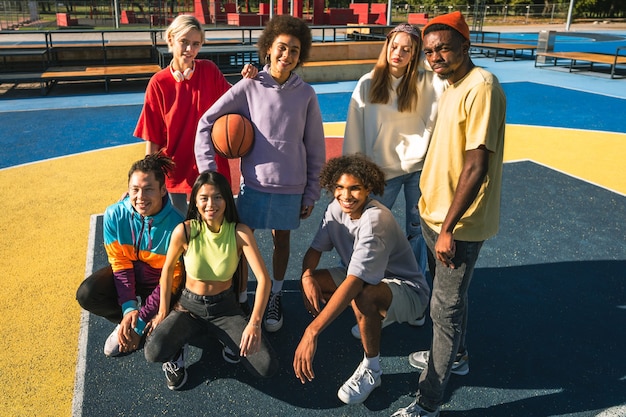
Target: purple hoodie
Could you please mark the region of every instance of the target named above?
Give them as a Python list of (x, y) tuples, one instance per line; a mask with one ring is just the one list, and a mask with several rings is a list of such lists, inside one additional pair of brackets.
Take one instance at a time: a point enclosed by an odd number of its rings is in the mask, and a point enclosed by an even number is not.
[(251, 121), (254, 128), (255, 138), (251, 151), (241, 159), (241, 171), (244, 185), (260, 192), (283, 194), (303, 194), (302, 205), (312, 205), (320, 198), (319, 173), (325, 161), (325, 141), (321, 113), (314, 89), (300, 78), (296, 73), (292, 73), (287, 82), (282, 85), (278, 84), (270, 75), (267, 65), (254, 79), (242, 79), (220, 98), (200, 119), (195, 140), (195, 154), (199, 173), (208, 170), (217, 170), (211, 136), (212, 124), (222, 115), (235, 113), (245, 116)]

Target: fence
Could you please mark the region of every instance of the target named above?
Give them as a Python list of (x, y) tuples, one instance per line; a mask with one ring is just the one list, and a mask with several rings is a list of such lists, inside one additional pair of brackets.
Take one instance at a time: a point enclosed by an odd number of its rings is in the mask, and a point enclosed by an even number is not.
[(446, 6), (438, 5), (409, 5), (408, 9), (400, 8), (395, 11), (396, 19), (401, 20), (403, 13), (427, 13), (431, 17), (456, 11), (460, 11), (464, 14), (469, 25), (473, 24), (474, 16), (484, 15), (483, 23), (496, 24), (529, 24), (562, 23), (566, 21), (568, 10), (568, 4), (562, 4), (552, 3), (547, 5), (527, 4), (518, 4), (514, 5), (498, 4), (485, 5), (483, 11), (476, 11), (474, 6), (468, 5)]
[(164, 0), (140, 1), (126, 1), (120, 8), (119, 13), (115, 13), (113, 2), (106, 2), (95, 0), (75, 0), (62, 2), (41, 0), (0, 0), (0, 30), (16, 29), (27, 25), (39, 29), (57, 29), (56, 13), (69, 13), (72, 19), (77, 19), (77, 24), (81, 26), (104, 27), (114, 28), (120, 25), (121, 10), (130, 11), (134, 16), (137, 24), (150, 28), (154, 26), (163, 26), (167, 21), (181, 13), (193, 11), (193, 2), (186, 1), (183, 3)]
[[(0, 0), (0, 30), (14, 29), (28, 24), (38, 29), (56, 29), (56, 13), (70, 13), (73, 19), (77, 19), (79, 25), (115, 28), (119, 26), (119, 18), (121, 11), (115, 13), (111, 3), (94, 0), (76, 0), (63, 2), (38, 0)], [(484, 23), (506, 24), (553, 23), (564, 23), (567, 16), (568, 4), (551, 3), (546, 5), (526, 4), (509, 5), (505, 4), (492, 4), (483, 6)], [(184, 12), (191, 12), (193, 8), (193, 1), (180, 1), (154, 0), (140, 2), (132, 1), (124, 2), (122, 9), (133, 13), (136, 18), (135, 24), (143, 25), (147, 27), (162, 26), (172, 17)], [(405, 20), (406, 14), (410, 12), (427, 13), (432, 17), (437, 15), (459, 10), (466, 16), (470, 25), (475, 14), (472, 6), (410, 5), (406, 8), (404, 3), (399, 7), (394, 7), (392, 18), (397, 21)], [(226, 0), (232, 2), (238, 0)]]

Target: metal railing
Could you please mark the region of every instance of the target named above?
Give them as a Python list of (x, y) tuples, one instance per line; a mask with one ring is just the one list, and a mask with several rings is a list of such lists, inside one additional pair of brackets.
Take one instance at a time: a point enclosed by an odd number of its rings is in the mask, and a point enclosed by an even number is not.
[[(138, 28), (102, 29), (91, 29), (69, 28), (61, 30), (49, 29), (22, 31), (6, 31), (0, 32), (0, 45), (14, 45), (21, 43), (44, 48), (51, 48), (70, 43), (71, 44), (99, 45), (103, 48), (130, 41), (143, 42), (154, 47), (165, 44), (164, 34), (165, 28)], [(392, 26), (370, 25), (361, 25), (357, 27), (341, 25), (310, 25), (314, 42), (337, 42), (384, 37), (384, 33), (392, 28)], [(242, 45), (255, 45), (264, 27), (257, 26), (233, 26), (213, 27), (208, 25), (203, 28), (206, 42), (218, 41), (226, 39), (239, 40)], [(355, 31), (365, 31), (370, 37), (362, 37), (356, 36)]]
[[(439, 15), (457, 11), (463, 13), (470, 26), (474, 26), (476, 20), (486, 23), (495, 24), (519, 24), (542, 23), (564, 23), (567, 17), (568, 5), (564, 4), (551, 3), (547, 5), (525, 4), (510, 5), (504, 4), (485, 4), (483, 10), (479, 9), (474, 5), (441, 6), (433, 5), (424, 5), (410, 6), (409, 13), (427, 13), (431, 18)], [(475, 29), (480, 30), (480, 26)]]

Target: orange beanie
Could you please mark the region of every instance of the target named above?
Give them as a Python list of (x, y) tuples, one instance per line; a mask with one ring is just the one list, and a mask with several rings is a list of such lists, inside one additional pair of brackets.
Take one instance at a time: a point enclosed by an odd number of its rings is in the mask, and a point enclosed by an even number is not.
[(432, 19), (424, 26), (422, 30), (422, 34), (425, 34), (429, 26), (436, 24), (442, 24), (450, 27), (454, 29), (460, 33), (466, 40), (470, 40), (470, 31), (468, 26), (463, 16), (460, 11), (456, 11), (451, 13), (443, 15), (438, 16)]

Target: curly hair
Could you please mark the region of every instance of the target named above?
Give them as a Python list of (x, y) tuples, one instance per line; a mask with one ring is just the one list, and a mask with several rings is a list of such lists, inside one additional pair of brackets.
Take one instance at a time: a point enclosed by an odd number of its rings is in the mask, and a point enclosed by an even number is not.
[(169, 175), (171, 171), (173, 171), (175, 164), (171, 158), (163, 154), (163, 149), (154, 154), (147, 155), (141, 160), (136, 161), (131, 167), (128, 174), (128, 181), (129, 183), (134, 172), (139, 171), (147, 174), (153, 172), (156, 179), (161, 187), (165, 184), (165, 177)]
[(320, 175), (320, 186), (328, 191), (329, 194), (333, 194), (337, 183), (342, 175), (346, 174), (351, 175), (360, 180), (365, 187), (371, 190), (371, 192), (377, 195), (383, 195), (385, 186), (385, 175), (379, 167), (365, 155), (360, 153), (356, 153), (330, 159), (322, 169)]
[[(298, 66), (302, 65), (309, 58), (312, 42), (312, 35), (309, 26), (301, 19), (288, 15), (275, 15), (267, 24), (259, 38), (257, 44), (260, 57), (266, 57), (268, 51), (272, 46), (276, 38), (281, 35), (288, 35), (296, 37), (300, 42), (300, 52)], [(270, 61), (266, 59), (266, 64)]]

